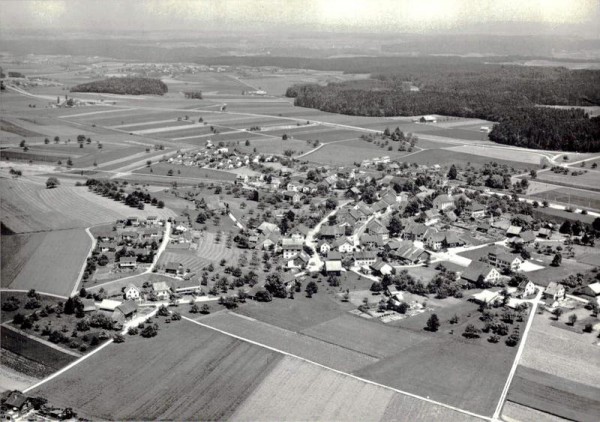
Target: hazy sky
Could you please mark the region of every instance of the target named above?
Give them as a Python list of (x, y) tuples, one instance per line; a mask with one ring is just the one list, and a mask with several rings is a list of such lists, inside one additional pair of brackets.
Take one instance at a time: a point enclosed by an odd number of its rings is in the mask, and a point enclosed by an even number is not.
[(410, 32), (455, 31), (475, 25), (485, 31), (485, 24), (495, 22), (515, 22), (520, 24), (541, 23), (547, 28), (570, 28), (579, 33), (585, 27), (591, 37), (600, 37), (600, 0), (595, 0), (0, 0), (0, 26), (5, 30), (26, 28), (72, 30), (162, 30), (185, 29), (263, 30), (300, 29), (369, 32)]

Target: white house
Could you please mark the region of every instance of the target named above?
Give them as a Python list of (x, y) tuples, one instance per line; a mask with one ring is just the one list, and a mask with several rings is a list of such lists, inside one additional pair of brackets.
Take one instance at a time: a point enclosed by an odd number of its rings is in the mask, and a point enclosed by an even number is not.
[(141, 296), (141, 292), (139, 288), (132, 284), (129, 284), (124, 291), (125, 298), (128, 300), (139, 300)]
[(282, 244), (283, 258), (287, 260), (293, 257), (302, 251), (302, 247), (303, 243), (302, 241), (290, 238), (282, 238)]

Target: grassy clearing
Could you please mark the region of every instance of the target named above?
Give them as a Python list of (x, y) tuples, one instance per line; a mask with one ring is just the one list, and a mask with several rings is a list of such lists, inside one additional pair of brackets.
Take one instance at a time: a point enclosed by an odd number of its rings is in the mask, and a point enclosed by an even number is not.
[[(41, 378), (45, 377), (62, 368), (75, 360), (75, 357), (59, 351), (44, 344), (24, 336), (5, 327), (0, 327), (2, 350), (1, 364), (27, 375)], [(10, 352), (5, 355), (5, 351)]]
[(352, 372), (375, 362), (376, 358), (330, 342), (320, 340), (303, 334), (285, 330), (275, 326), (234, 314), (220, 312), (216, 314), (201, 318), (201, 322), (235, 335), (284, 351), (344, 372)]
[(568, 379), (520, 366), (517, 371), (508, 395), (508, 400), (528, 407), (571, 420), (584, 421), (596, 421), (600, 411), (600, 388), (579, 384)]
[(478, 155), (486, 158), (490, 161), (498, 160), (509, 161), (513, 161), (524, 164), (538, 166), (545, 154), (523, 150), (513, 150), (506, 148), (495, 148), (488, 146), (484, 146), (470, 145), (466, 146), (458, 146), (447, 148), (448, 151)]
[[(397, 151), (397, 144), (390, 144), (394, 150), (389, 151), (387, 147), (383, 148), (361, 140), (356, 139), (330, 145), (326, 145), (303, 158), (304, 159), (312, 162), (345, 165), (352, 164), (367, 159), (384, 156), (388, 156), (393, 159), (398, 159), (402, 162), (404, 156), (410, 154), (405, 151)], [(343, 150), (343, 154), (339, 153)]]
[(156, 338), (147, 339), (137, 336), (127, 338), (124, 344), (112, 344), (81, 364), (35, 390), (34, 394), (48, 398), (54, 405), (74, 407), (82, 415), (109, 420), (226, 420), (246, 398), (277, 365), (282, 357), (276, 353), (220, 334), (185, 321), (181, 321), (162, 326)]

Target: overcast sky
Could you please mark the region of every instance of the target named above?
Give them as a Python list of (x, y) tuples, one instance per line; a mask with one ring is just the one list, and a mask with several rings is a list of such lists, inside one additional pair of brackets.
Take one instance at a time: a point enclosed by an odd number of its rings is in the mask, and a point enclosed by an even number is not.
[[(433, 32), (456, 31), (476, 27), (485, 33), (487, 23), (514, 22), (526, 28), (528, 23), (541, 25), (531, 25), (531, 32), (535, 33), (541, 27), (555, 29), (561, 33), (570, 32), (587, 35), (591, 38), (600, 38), (600, 0), (595, 0), (0, 0), (0, 25), (4, 30), (21, 29), (99, 30), (204, 30), (297, 30), (379, 32)], [(490, 25), (489, 33), (496, 31), (497, 26)]]

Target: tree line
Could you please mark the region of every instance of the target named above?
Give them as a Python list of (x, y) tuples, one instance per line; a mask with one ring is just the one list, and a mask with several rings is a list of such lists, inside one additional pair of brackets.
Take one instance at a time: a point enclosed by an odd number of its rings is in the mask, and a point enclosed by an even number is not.
[[(492, 65), (467, 61), (428, 66), (426, 62), (400, 66), (398, 70), (375, 74), (368, 80), (331, 83), (326, 86), (315, 84), (294, 85), (288, 88), (286, 96), (295, 98), (295, 105), (330, 112), (353, 115), (374, 116), (410, 116), (428, 114), (436, 114), (485, 119), (497, 122), (489, 136), (492, 141), (504, 144), (543, 149), (573, 150), (585, 152), (600, 152), (600, 117), (591, 118), (581, 109), (562, 109), (539, 107), (539, 104), (583, 106), (600, 104), (600, 71)], [(411, 87), (418, 87), (418, 92), (411, 91)]]

